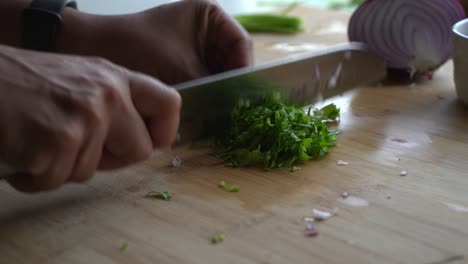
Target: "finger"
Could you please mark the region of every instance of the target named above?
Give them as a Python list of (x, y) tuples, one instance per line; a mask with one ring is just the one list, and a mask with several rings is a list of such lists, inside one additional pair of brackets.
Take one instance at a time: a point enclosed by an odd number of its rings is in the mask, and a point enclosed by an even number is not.
[(138, 162), (146, 159), (152, 154), (152, 144), (151, 137), (142, 118), (137, 111), (131, 101), (130, 95), (127, 97), (123, 98), (123, 106), (118, 108), (112, 115), (109, 130), (105, 142), (105, 147), (111, 154), (126, 165)]
[(35, 183), (32, 175), (30, 174), (16, 174), (9, 176), (7, 179), (8, 183), (14, 188), (19, 191), (27, 193), (35, 193), (40, 191), (41, 190)]
[(61, 131), (57, 133), (56, 137), (54, 140), (54, 144), (56, 148), (55, 158), (47, 171), (43, 174), (34, 177), (36, 185), (44, 191), (55, 190), (65, 183), (71, 175), (79, 151), (82, 145), (84, 134), (80, 121), (70, 122), (64, 125)]
[(141, 115), (150, 120), (149, 128), (153, 144), (153, 147), (158, 148), (168, 147), (174, 142), (179, 125), (181, 102), (181, 98), (179, 94), (175, 89), (171, 88), (160, 82), (146, 75), (138, 73), (130, 73), (130, 88), (132, 99), (136, 109)]
[(128, 162), (122, 160), (118, 157), (117, 157), (108, 150), (105, 147), (102, 151), (102, 153), (100, 161), (98, 167), (99, 170), (110, 170), (119, 169), (124, 167), (128, 165)]
[(102, 122), (95, 122), (89, 127), (96, 127), (96, 129), (93, 129), (87, 133), (86, 141), (81, 149), (71, 175), (68, 181), (77, 182), (83, 182), (89, 180), (94, 174), (97, 168), (102, 156), (103, 149), (106, 133), (107, 135), (107, 130)]
[[(248, 66), (253, 64), (253, 43), (247, 31), (231, 16), (226, 13), (222, 8), (212, 2), (206, 10), (208, 22), (208, 31), (209, 43), (216, 43), (215, 50), (218, 54), (216, 60), (220, 60), (214, 65), (220, 69), (214, 69), (214, 71), (225, 71)], [(215, 65), (219, 63), (221, 65)]]

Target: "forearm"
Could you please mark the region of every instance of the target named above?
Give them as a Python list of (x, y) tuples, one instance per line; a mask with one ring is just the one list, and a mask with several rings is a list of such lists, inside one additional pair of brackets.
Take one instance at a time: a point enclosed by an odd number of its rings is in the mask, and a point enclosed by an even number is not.
[(11, 46), (15, 46), (17, 47), (21, 45), (21, 35), (23, 24), (21, 18), (21, 14), (23, 9), (29, 4), (29, 0), (1, 0), (0, 3), (0, 43)]
[[(93, 15), (80, 12), (74, 9), (66, 7), (62, 10), (61, 14), (63, 21), (63, 26), (60, 32), (57, 33), (57, 48), (60, 53), (64, 53), (82, 55), (92, 55), (88, 51), (92, 46), (95, 39), (100, 35), (99, 31), (103, 27), (103, 23), (108, 20), (101, 16)], [(16, 47), (21, 47), (23, 27), (22, 14), (23, 10), (30, 4), (32, 0), (0, 0), (0, 44)]]

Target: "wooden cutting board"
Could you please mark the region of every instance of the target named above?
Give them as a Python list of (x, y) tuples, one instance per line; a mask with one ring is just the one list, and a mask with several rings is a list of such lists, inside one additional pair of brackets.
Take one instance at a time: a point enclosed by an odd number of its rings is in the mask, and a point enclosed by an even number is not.
[[(231, 263), (468, 263), (468, 109), (456, 99), (452, 77), (452, 64), (448, 63), (434, 76), (434, 80), (410, 85), (366, 87), (334, 100), (342, 109), (341, 132), (336, 149), (325, 160), (309, 162), (298, 172), (278, 171), (266, 172), (259, 168), (237, 169), (225, 168), (220, 160), (208, 155), (208, 151), (183, 148), (156, 153), (147, 163), (120, 171), (98, 174), (89, 184), (68, 186), (56, 192), (31, 196), (18, 193), (4, 184), (0, 185), (0, 263)], [(255, 35), (255, 48), (258, 62), (289, 55), (284, 49), (294, 49), (290, 44), (311, 49), (346, 41), (346, 23), (350, 14), (301, 8), (295, 11), (307, 20), (306, 33), (296, 36)], [(325, 210), (339, 209), (337, 216), (315, 225), (321, 234), (314, 239), (304, 236), (304, 217), (311, 216), (314, 208)], [(174, 195), (171, 201), (149, 200), (142, 197), (150, 190), (169, 191)], [(241, 186), (240, 193), (227, 193), (216, 186), (222, 180)], [(225, 233), (225, 242), (213, 246), (209, 240), (217, 233)], [(180, 169), (168, 166), (176, 154), (184, 160)], [(338, 159), (350, 162), (348, 166), (337, 166)], [(353, 196), (345, 200), (339, 195), (346, 191)], [(126, 241), (129, 247), (122, 252), (118, 249)], [(402, 170), (409, 171), (407, 176), (399, 176)]]

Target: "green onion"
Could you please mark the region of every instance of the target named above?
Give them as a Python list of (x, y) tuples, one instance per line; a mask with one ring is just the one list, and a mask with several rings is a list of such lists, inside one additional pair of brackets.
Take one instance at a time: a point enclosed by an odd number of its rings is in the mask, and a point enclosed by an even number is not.
[(250, 15), (239, 15), (234, 17), (248, 32), (255, 33), (259, 32), (270, 33), (295, 34), (303, 31), (303, 26), (302, 19), (298, 17), (294, 16), (285, 15), (265, 14), (254, 14)]

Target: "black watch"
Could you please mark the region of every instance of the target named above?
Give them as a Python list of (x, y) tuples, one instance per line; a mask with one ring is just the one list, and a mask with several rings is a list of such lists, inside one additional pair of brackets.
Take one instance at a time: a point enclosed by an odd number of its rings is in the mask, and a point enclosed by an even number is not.
[(77, 7), (76, 1), (70, 0), (33, 0), (29, 7), (25, 8), (22, 15), (23, 21), (23, 26), (22, 47), (28, 49), (40, 51), (55, 52), (57, 51), (56, 44), (56, 37), (62, 27), (62, 18), (60, 14), (64, 7), (71, 7), (76, 9)]

